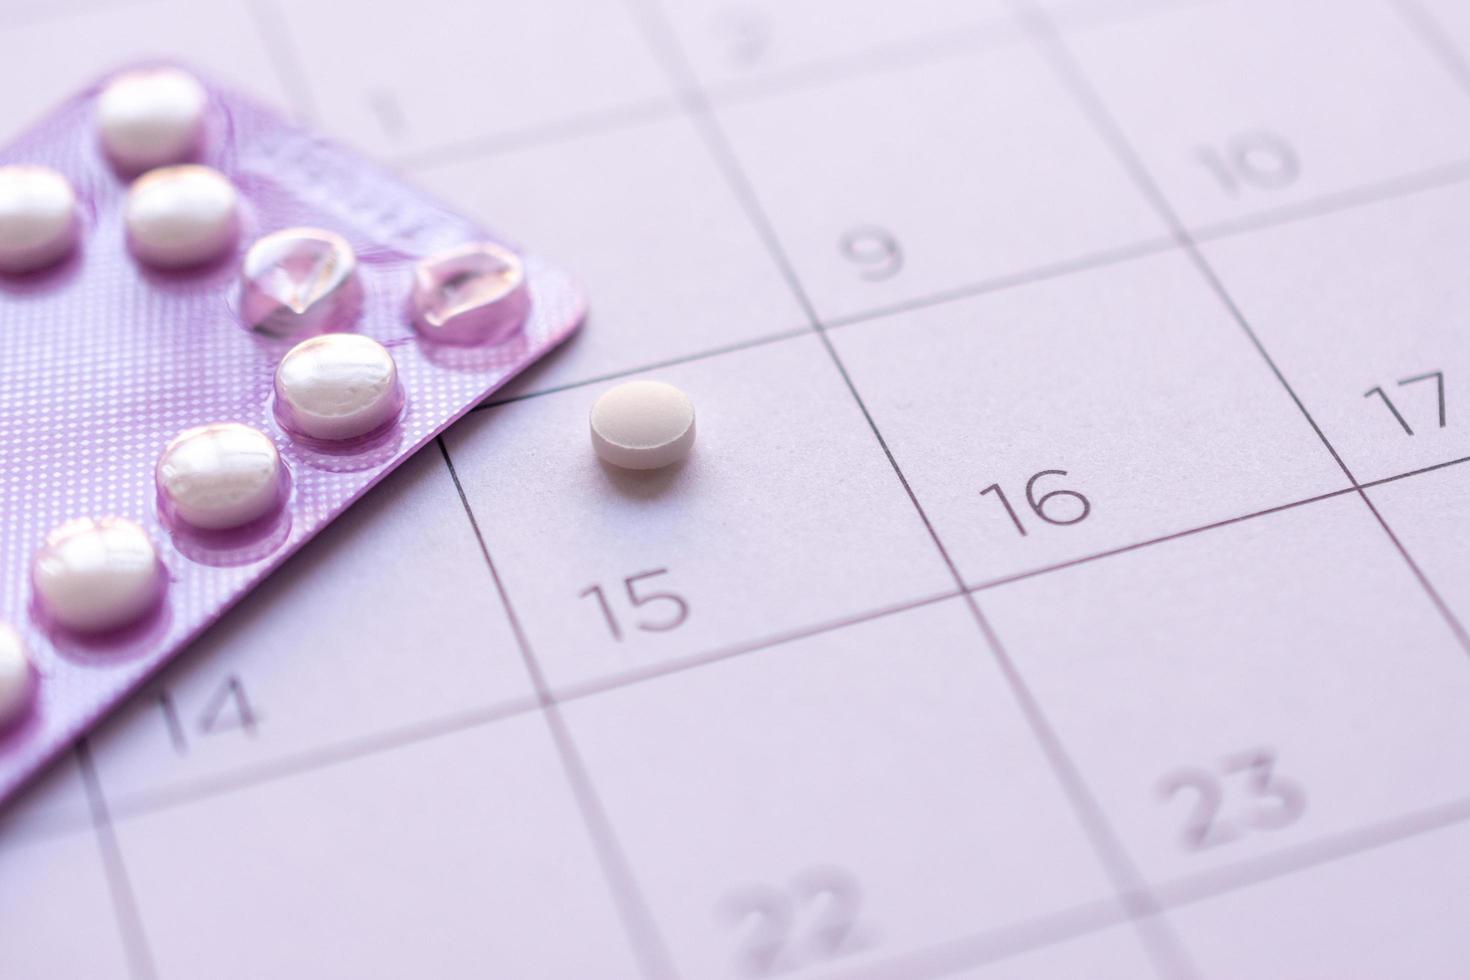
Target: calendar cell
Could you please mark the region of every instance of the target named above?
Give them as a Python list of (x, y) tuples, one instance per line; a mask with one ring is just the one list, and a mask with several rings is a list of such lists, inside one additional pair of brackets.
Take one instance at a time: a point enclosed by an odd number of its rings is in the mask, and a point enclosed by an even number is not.
[(560, 349), (517, 380), (500, 397), (570, 384), (730, 346), (803, 327), (807, 320), (690, 124), (680, 118), (417, 171), (419, 180), (492, 226), (512, 228), (531, 242), (547, 242), (557, 261), (576, 271), (593, 301), (587, 324)]
[[(848, 966), (980, 932), (1000, 934), (1020, 923), (1083, 906), (1104, 917), (1112, 910), (1111, 890), (963, 601), (951, 600), (566, 704), (565, 717), (682, 974), (714, 978)], [(965, 758), (963, 779), (943, 760)]]
[[(0, 975), (8, 978), (77, 977), (120, 980), (131, 975), (95, 836), (90, 830), (42, 840), (14, 840), (8, 827), (0, 852)], [(65, 903), (58, 902), (57, 883), (64, 883)]]
[(1364, 483), (1469, 455), (1470, 334), (1465, 330), (1470, 284), (1462, 273), (1470, 258), (1470, 184), (1461, 183), (1211, 243), (1204, 250), (1231, 296), (1287, 380), (1354, 475)]
[(1173, 207), (1193, 227), (1225, 222), (1470, 159), (1470, 130), (1460, 124), (1470, 102), (1388, 3), (1365, 0), (1303, 0), (1285, 5), (1267, 0), (1196, 4), (1075, 34), (1066, 40), (1087, 76)]
[[(1456, 68), (1466, 72), (1461, 79), (1470, 82), (1470, 39), (1470, 8), (1457, 0), (1414, 0), (1413, 4), (1397, 4), (1399, 8), (1421, 33), (1431, 47), (1438, 44), (1447, 68), (1452, 74), (1458, 74)], [(1416, 18), (1412, 15), (1416, 12), (1420, 15)]]
[(600, 463), (587, 438), (588, 413), (601, 389), (591, 385), (479, 412), (447, 433), (446, 443), (529, 645), (554, 688), (665, 665), (684, 658), (951, 591), (954, 582), (828, 355), (814, 338), (805, 336), (648, 374), (683, 389), (698, 407), (698, 439), (685, 463), (656, 471), (628, 472)]
[(1021, 672), (1146, 878), (1158, 882), (1230, 866), (1449, 801), (1463, 794), (1470, 730), (1470, 664), (1447, 624), (1355, 493), (983, 592), (980, 601)]
[(1172, 910), (1169, 917), (1196, 960), (1204, 980), (1250, 977), (1260, 980), (1291, 980), (1302, 977), (1409, 977), (1443, 980), (1462, 976), (1470, 948), (1461, 913), (1463, 896), (1470, 885), (1470, 863), (1466, 859), (1470, 838), (1462, 813), (1455, 824), (1379, 847), (1340, 857), (1326, 854), (1323, 863), (1295, 871), (1288, 866), (1284, 874), (1205, 901)]
[(471, 526), (439, 450), (431, 445), (388, 479), (243, 602), (103, 729), (94, 746), (101, 778), (113, 807), (123, 809), (200, 783), (227, 784), (255, 773), (353, 749), (419, 726), (451, 725), (534, 703), (531, 684)]
[[(668, 102), (667, 81), (658, 64), (647, 56), (642, 39), (622, 4), (543, 0), (537, 3), (500, 5), (467, 4), (451, 0), (425, 0), (407, 8), (398, 0), (368, 0), (354, 4), (346, 25), (343, 8), (332, 0), (297, 0), (280, 8), (296, 49), (310, 54), (301, 61), (320, 124), (373, 153), (420, 158), (478, 141), (541, 128), (587, 125), (609, 115)], [(393, 57), (399, 51), (417, 51), (417, 57)], [(350, 27), (350, 40), (342, 40), (343, 27)]]
[(1165, 229), (1037, 53), (1028, 45), (1009, 45), (973, 57), (862, 77), (719, 109), (735, 153), (818, 313), (828, 319), (844, 317), (1110, 252), (1160, 241)]
[(283, 103), (287, 101), (257, 21), (252, 17), (250, 5), (239, 0), (217, 0), (207, 3), (179, 0), (146, 0), (140, 3), (112, 3), (8, 27), (0, 32), (0, 83), (8, 94), (0, 105), (0, 133), (8, 139), (54, 104), (95, 79), (99, 71), (149, 59), (172, 58), (207, 67), (213, 77), (248, 90), (257, 97)]
[(907, 479), (968, 583), (975, 584), (1064, 562), (1344, 488), (1348, 482), (1243, 334), (1182, 255), (1171, 253), (832, 331), (832, 339)]
[(439, 977), (527, 976), (565, 978), (637, 976), (608, 892), (542, 719), (533, 715), (475, 729), (123, 820), (116, 828), (161, 980), (207, 976), (226, 980), (267, 976)]

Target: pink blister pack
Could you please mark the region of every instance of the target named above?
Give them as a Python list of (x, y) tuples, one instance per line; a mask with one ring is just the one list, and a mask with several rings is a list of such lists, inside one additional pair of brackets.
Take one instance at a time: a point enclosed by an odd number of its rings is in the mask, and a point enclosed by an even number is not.
[[(64, 104), (0, 154), (0, 178), (21, 174), (22, 183), (0, 181), (0, 251), (22, 239), (33, 251), (0, 274), (0, 622), (0, 791), (3, 800), (373, 485), (457, 418), (579, 328), (586, 307), (568, 275), (470, 222), (365, 160), (292, 124), (252, 101), (169, 66), (146, 66), (113, 76)], [(200, 99), (195, 129), (162, 171), (131, 154), (179, 134), (180, 90), (166, 91), (153, 119), (125, 100), (104, 120), (101, 104), (119, 79), (157, 75), (183, 75)], [(65, 240), (45, 254), (48, 192), (35, 175), (69, 183), (75, 210)]]

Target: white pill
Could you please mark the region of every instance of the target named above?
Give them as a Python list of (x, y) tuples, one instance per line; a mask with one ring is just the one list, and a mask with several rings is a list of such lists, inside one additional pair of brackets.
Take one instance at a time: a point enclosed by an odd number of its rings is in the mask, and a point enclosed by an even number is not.
[(61, 174), (47, 167), (28, 165), (0, 166), (0, 273), (25, 273), (51, 265), (71, 251), (76, 242), (78, 231), (77, 200), (69, 181)]
[(30, 705), (36, 686), (36, 676), (30, 662), (24, 642), (18, 633), (8, 624), (0, 621), (0, 730), (20, 719)]
[(283, 358), (275, 374), (276, 413), (283, 427), (292, 433), (312, 439), (337, 442), (358, 438), (380, 429), (392, 422), (402, 410), (404, 397), (393, 358), (387, 349), (369, 337), (353, 334), (333, 333), (311, 338), (293, 347)]
[(136, 621), (156, 605), (165, 584), (159, 557), (143, 529), (135, 523), (119, 518), (71, 520), (52, 531), (32, 562), (32, 581), (39, 607), (50, 620), (61, 627), (81, 633), (98, 633), (120, 628)]
[(198, 150), (202, 141), (208, 96), (204, 88), (194, 77), (179, 69), (163, 67), (128, 71), (115, 76), (104, 88), (97, 101), (96, 119), (104, 149), (115, 164), (128, 171), (135, 172), (187, 160)]
[(666, 383), (640, 380), (620, 384), (601, 395), (593, 405), (590, 418), (592, 441), (597, 454), (608, 463), (628, 469), (652, 469), (665, 466), (685, 458), (693, 445), (695, 434), (695, 414), (692, 402), (683, 391)]
[(125, 217), (130, 247), (140, 260), (155, 267), (174, 269), (204, 264), (220, 257), (233, 246), (238, 234), (238, 195), (233, 185), (224, 175), (208, 167), (186, 164), (155, 169), (138, 178), (130, 187), (125, 205)]
[(185, 430), (168, 444), (158, 461), (155, 473), (161, 509), (170, 519), (200, 530), (225, 530), (251, 523), (277, 510), (284, 499), (283, 466), (273, 441), (263, 432), (240, 423), (218, 423)]

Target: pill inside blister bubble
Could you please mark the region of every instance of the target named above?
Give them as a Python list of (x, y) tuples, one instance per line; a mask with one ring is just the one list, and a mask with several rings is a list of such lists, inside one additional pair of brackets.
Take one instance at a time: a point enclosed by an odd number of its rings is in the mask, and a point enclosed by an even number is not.
[(361, 310), (363, 295), (355, 254), (347, 241), (339, 235), (323, 229), (299, 227), (276, 231), (255, 241), (247, 251), (242, 265), (241, 315), (247, 326), (276, 336), (295, 336), (349, 328)]
[(340, 443), (365, 437), (389, 426), (402, 411), (404, 396), (395, 363), (389, 351), (373, 339), (356, 334), (330, 333), (303, 341), (288, 351), (277, 368), (274, 385), (276, 415), (283, 428), (293, 435), (330, 443)]
[(62, 174), (48, 167), (29, 165), (0, 166), (0, 273), (20, 274), (45, 268), (65, 257), (75, 246), (78, 233), (77, 199), (70, 183)]
[(124, 171), (137, 172), (190, 159), (199, 150), (203, 137), (208, 96), (202, 85), (191, 75), (177, 68), (160, 67), (125, 71), (112, 78), (99, 95), (96, 106), (96, 121), (102, 144), (109, 158)]
[(130, 248), (140, 261), (160, 269), (178, 269), (205, 264), (221, 257), (234, 246), (238, 233), (238, 195), (230, 180), (210, 167), (186, 164), (155, 169), (137, 178), (129, 189), (125, 206), (125, 219)]
[(39, 611), (53, 624), (78, 633), (91, 634), (107, 632), (133, 624), (156, 607), (166, 585), (162, 564), (147, 534), (138, 524), (122, 518), (78, 518), (54, 528), (32, 561), (31, 578)]
[(590, 416), (591, 437), (596, 453), (609, 464), (628, 469), (657, 469), (685, 459), (693, 445), (695, 434), (695, 417), (693, 403), (683, 391), (672, 385), (658, 381), (638, 380), (617, 385), (600, 396), (594, 404)]
[(244, 527), (277, 512), (286, 500), (287, 472), (272, 439), (260, 430), (238, 423), (217, 423), (184, 430), (168, 444), (157, 462), (155, 476), (161, 512), (171, 524), (194, 530), (215, 531)]
[(512, 251), (490, 243), (474, 243), (450, 249), (424, 258), (415, 265), (412, 298), (414, 324), (422, 336), (437, 341), (461, 345), (498, 343), (522, 327), (531, 306), (523, 261)]
[(36, 686), (36, 676), (23, 639), (9, 623), (0, 622), (0, 731), (9, 728), (25, 714), (33, 699)]

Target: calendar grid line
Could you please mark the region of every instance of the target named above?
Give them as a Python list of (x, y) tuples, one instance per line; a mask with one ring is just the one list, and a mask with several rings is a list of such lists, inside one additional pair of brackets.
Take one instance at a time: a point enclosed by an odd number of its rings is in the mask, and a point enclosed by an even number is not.
[(542, 707), (538, 701), (527, 698), (499, 703), (334, 743), (317, 750), (289, 756), (267, 764), (240, 768), (212, 777), (204, 777), (163, 790), (117, 799), (108, 808), (115, 821), (155, 812), (351, 762), (479, 728), (533, 712)]
[[(963, 578), (893, 454), (831, 340), (738, 159), (738, 157), (656, 0), (628, 0), (628, 7), (641, 24), (654, 54), (666, 67), (710, 153), (796, 299), (810, 319), (813, 333), (819, 338), (958, 588), (963, 589)], [(1052, 726), (1021, 677), (972, 593), (963, 596), (1009, 688), (1105, 871), (1134, 918), (1151, 957), (1165, 976), (1192, 976), (1195, 972), (1167, 924), (1153, 914), (1156, 910), (1144, 881)]]
[[(940, 31), (883, 44), (863, 51), (829, 57), (783, 69), (760, 77), (708, 83), (705, 94), (717, 108), (755, 103), (883, 73), (917, 69), (968, 57), (987, 50), (1026, 44), (1026, 38), (1001, 16), (971, 22), (966, 28)], [(411, 172), (464, 163), (491, 153), (522, 150), (635, 127), (679, 116), (683, 111), (677, 97), (643, 99), (596, 112), (563, 117), (542, 124), (494, 132), (403, 153), (387, 153), (384, 158), (388, 164)], [(1111, 25), (1167, 14), (1173, 8), (1161, 1), (1107, 13), (1073, 25), (1072, 31), (1087, 32)], [(1191, 0), (1198, 5), (1215, 0)]]
[(243, 0), (248, 13), (265, 48), (273, 70), (290, 100), (292, 116), (298, 123), (313, 124), (321, 117), (297, 47), (290, 35), (289, 27), (276, 0)]
[(550, 694), (548, 684), (496, 566), (442, 435), (435, 439), (512, 629), (536, 695), (541, 715), (547, 725), (570, 788), (601, 865), (615, 911), (619, 916), (643, 975), (654, 980), (667, 980), (676, 976), (669, 953), (629, 863), (565, 721)]
[(385, 155), (384, 160), (390, 166), (412, 173), (421, 173), (474, 161), (492, 154), (546, 147), (602, 134), (619, 132), (679, 117), (681, 110), (677, 100), (669, 96), (635, 101), (609, 109), (575, 115), (415, 151)]
[(1108, 145), (1143, 194), (1177, 238), (1188, 257), (1293, 402), (1340, 469), (1357, 490), (1360, 497), (1413, 574), (1465, 652), (1470, 655), (1470, 635), (1363, 489), (1351, 470), (1272, 357), (1177, 213), (1072, 55), (1045, 11), (1030, 0), (1013, 0), (1019, 15), (1032, 25), (1033, 37), (1102, 139)]
[(1470, 62), (1463, 51), (1449, 39), (1435, 17), (1417, 0), (1387, 0), (1411, 31), (1461, 87), (1470, 92)]
[[(823, 319), (823, 328), (830, 332), (909, 313), (1085, 273), (1183, 249), (1173, 237), (1150, 238), (1068, 259), (988, 278), (857, 312)], [(1198, 226), (1189, 231), (1195, 243), (1204, 244), (1236, 238), (1279, 227), (1460, 185), (1470, 181), (1470, 159), (1290, 205), (1267, 209), (1241, 219)], [(776, 344), (811, 332), (809, 326), (774, 331), (757, 337), (542, 388), (535, 388), (504, 397), (496, 395), (471, 410), (477, 411), (709, 359), (725, 354)]]
[[(116, 819), (124, 819), (392, 750), (525, 714), (541, 707), (539, 698), (507, 701), (336, 744), (322, 750), (293, 757), (277, 765), (233, 771), (218, 778), (192, 782), (170, 792), (127, 798), (111, 803), (110, 811)], [(924, 596), (685, 656), (595, 680), (561, 686), (549, 692), (549, 700), (557, 704), (569, 703), (828, 633), (963, 597), (963, 590), (955, 589)], [(1355, 493), (1357, 488), (1351, 486), (1022, 572), (969, 585), (964, 591), (981, 592), (1229, 526)], [(1470, 463), (1470, 455), (1362, 483), (1365, 490)], [(21, 839), (44, 839), (85, 830), (87, 822), (20, 832)]]
[(1290, 847), (1216, 868), (1163, 881), (1156, 886), (1171, 908), (1183, 907), (1229, 893), (1257, 886), (1275, 879), (1306, 871), (1470, 822), (1470, 796), (1297, 844)]
[(132, 980), (154, 980), (157, 974), (154, 958), (143, 925), (139, 908), (113, 824), (112, 819), (91, 754), (88, 740), (84, 738), (77, 743), (74, 753), (91, 815), (107, 888)]

